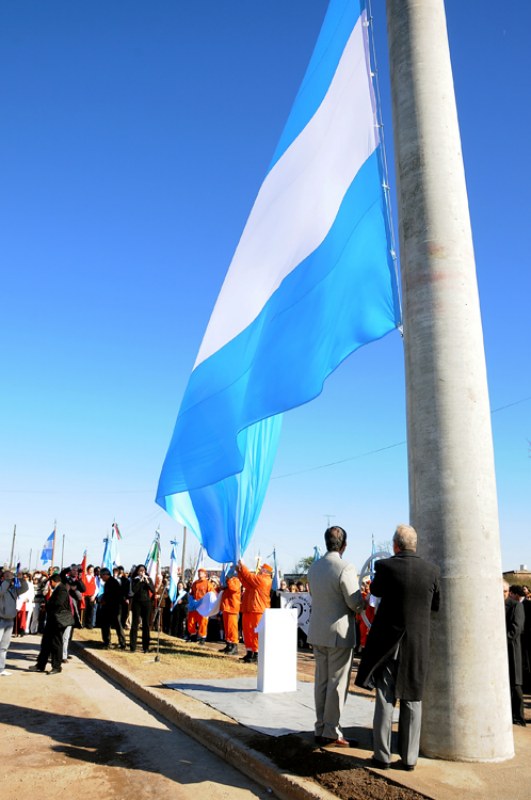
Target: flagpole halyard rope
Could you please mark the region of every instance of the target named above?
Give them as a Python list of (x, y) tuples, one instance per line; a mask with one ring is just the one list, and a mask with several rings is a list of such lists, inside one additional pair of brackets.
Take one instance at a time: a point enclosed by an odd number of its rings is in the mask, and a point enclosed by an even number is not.
[[(381, 166), (383, 177), (382, 187), (384, 191), (388, 227), (391, 245), (390, 254), (393, 260), (397, 291), (397, 299), (402, 320), (402, 304), (399, 263), (397, 252), (390, 193), (389, 170), (386, 149), (381, 97), (374, 31), (374, 19), (372, 13), (372, 0), (367, 0), (367, 24), (371, 65), (371, 74), (375, 91), (377, 119), (376, 123), (379, 130), (381, 145), (379, 149)], [(400, 334), (403, 335), (402, 323), (399, 327)]]

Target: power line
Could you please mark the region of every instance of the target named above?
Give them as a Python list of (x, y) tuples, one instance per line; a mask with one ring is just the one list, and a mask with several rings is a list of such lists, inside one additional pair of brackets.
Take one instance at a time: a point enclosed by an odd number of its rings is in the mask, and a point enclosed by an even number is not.
[[(272, 476), (271, 480), (275, 480), (319, 470), (345, 463), (394, 448), (402, 446), (406, 444), (406, 440), (404, 440), (393, 444), (365, 452), (339, 460), (291, 472), (278, 475)], [(531, 400), (531, 395), (518, 400), (496, 408), (491, 410), (491, 414), (493, 414)]]
[[(12, 494), (51, 495), (55, 494), (59, 495), (67, 493), (71, 494), (84, 495), (96, 494), (100, 496), (105, 495), (115, 495), (152, 494), (153, 490), (100, 490), (96, 489), (77, 492), (72, 492), (72, 490), (42, 490), (20, 489), (0, 489), (0, 494)], [(406, 445), (406, 439), (392, 444), (364, 452), (342, 459), (278, 475), (272, 476), (271, 480), (277, 480), (327, 468), (345, 463), (402, 446)], [(523, 403), (531, 401), (531, 395), (520, 399), (491, 410), (491, 414), (499, 412)]]
[(271, 480), (275, 480), (300, 474), (318, 470), (345, 463), (362, 458), (366, 456), (392, 449), (406, 444), (406, 440), (404, 440), (393, 444), (361, 453), (356, 455), (332, 462), (307, 468), (300, 470), (271, 477)]

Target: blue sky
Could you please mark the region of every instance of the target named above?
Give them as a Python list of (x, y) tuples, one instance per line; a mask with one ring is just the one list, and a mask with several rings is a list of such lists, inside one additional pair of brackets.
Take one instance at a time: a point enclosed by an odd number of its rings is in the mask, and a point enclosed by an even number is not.
[[(156, 486), (181, 399), (222, 280), (269, 163), (311, 53), (326, 7), (326, 0), (174, 0), (79, 3), (31, 0), (0, 5), (0, 251), (2, 262), (0, 436), (0, 562), (9, 557), (13, 527), (17, 525), (16, 552), (24, 564), (34, 561), (57, 518), (59, 539), (65, 538), (64, 563), (80, 559), (85, 547), (94, 563), (102, 560), (103, 540), (115, 518), (122, 530), (121, 557), (126, 565), (144, 560), (155, 528), (160, 524), (164, 560), (169, 560), (169, 538), (182, 539), (182, 529), (154, 504)], [(529, 246), (531, 105), (529, 99), (531, 6), (520, 1), (505, 15), (493, 0), (485, 0), (478, 15), (475, 4), (446, 0), (447, 13), (481, 297), (498, 483), (503, 568), (531, 563), (529, 527), (531, 404), (529, 297), (531, 285)], [(356, 352), (330, 379), (320, 399), (287, 415), (269, 492), (247, 559), (269, 556), (274, 546), (285, 572), (320, 543), (329, 517), (350, 533), (349, 558), (360, 566), (370, 552), (372, 534), (377, 543), (389, 540), (396, 523), (408, 519), (403, 352), (398, 333)], [(387, 147), (394, 184), (384, 2), (373, 4)]]

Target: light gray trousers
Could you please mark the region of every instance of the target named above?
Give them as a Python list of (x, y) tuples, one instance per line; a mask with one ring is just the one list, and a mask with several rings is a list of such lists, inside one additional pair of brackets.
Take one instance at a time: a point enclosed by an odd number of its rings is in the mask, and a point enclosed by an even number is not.
[(330, 647), (313, 645), (315, 664), (315, 702), (316, 712), (315, 735), (333, 739), (341, 737), (340, 719), (343, 707), (347, 696), (351, 670), (353, 651), (351, 647)]
[(2, 672), (5, 668), (7, 650), (8, 650), (11, 641), (14, 621), (13, 620), (1, 619), (0, 622), (0, 672)]
[[(376, 700), (375, 705), (373, 728), (373, 739), (374, 757), (380, 761), (389, 763), (391, 756), (391, 742), (393, 711), (397, 700), (395, 692), (397, 668), (398, 661), (391, 659), (375, 673)], [(399, 754), (404, 764), (415, 765), (418, 758), (421, 726), (422, 706), (422, 701), (408, 701), (400, 699), (399, 726)]]

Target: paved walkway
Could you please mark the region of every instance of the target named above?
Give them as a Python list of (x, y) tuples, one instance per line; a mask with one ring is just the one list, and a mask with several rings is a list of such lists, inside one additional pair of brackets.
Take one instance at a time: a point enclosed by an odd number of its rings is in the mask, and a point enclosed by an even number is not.
[(0, 781), (3, 796), (18, 800), (59, 798), (84, 796), (112, 800), (195, 800), (199, 797), (215, 800), (265, 800), (271, 795), (265, 789), (125, 693), (101, 674), (75, 656), (66, 665), (61, 675), (52, 676), (28, 671), (28, 667), (35, 663), (40, 637), (29, 636), (14, 640), (8, 654), (7, 668), (12, 675), (0, 678)]

